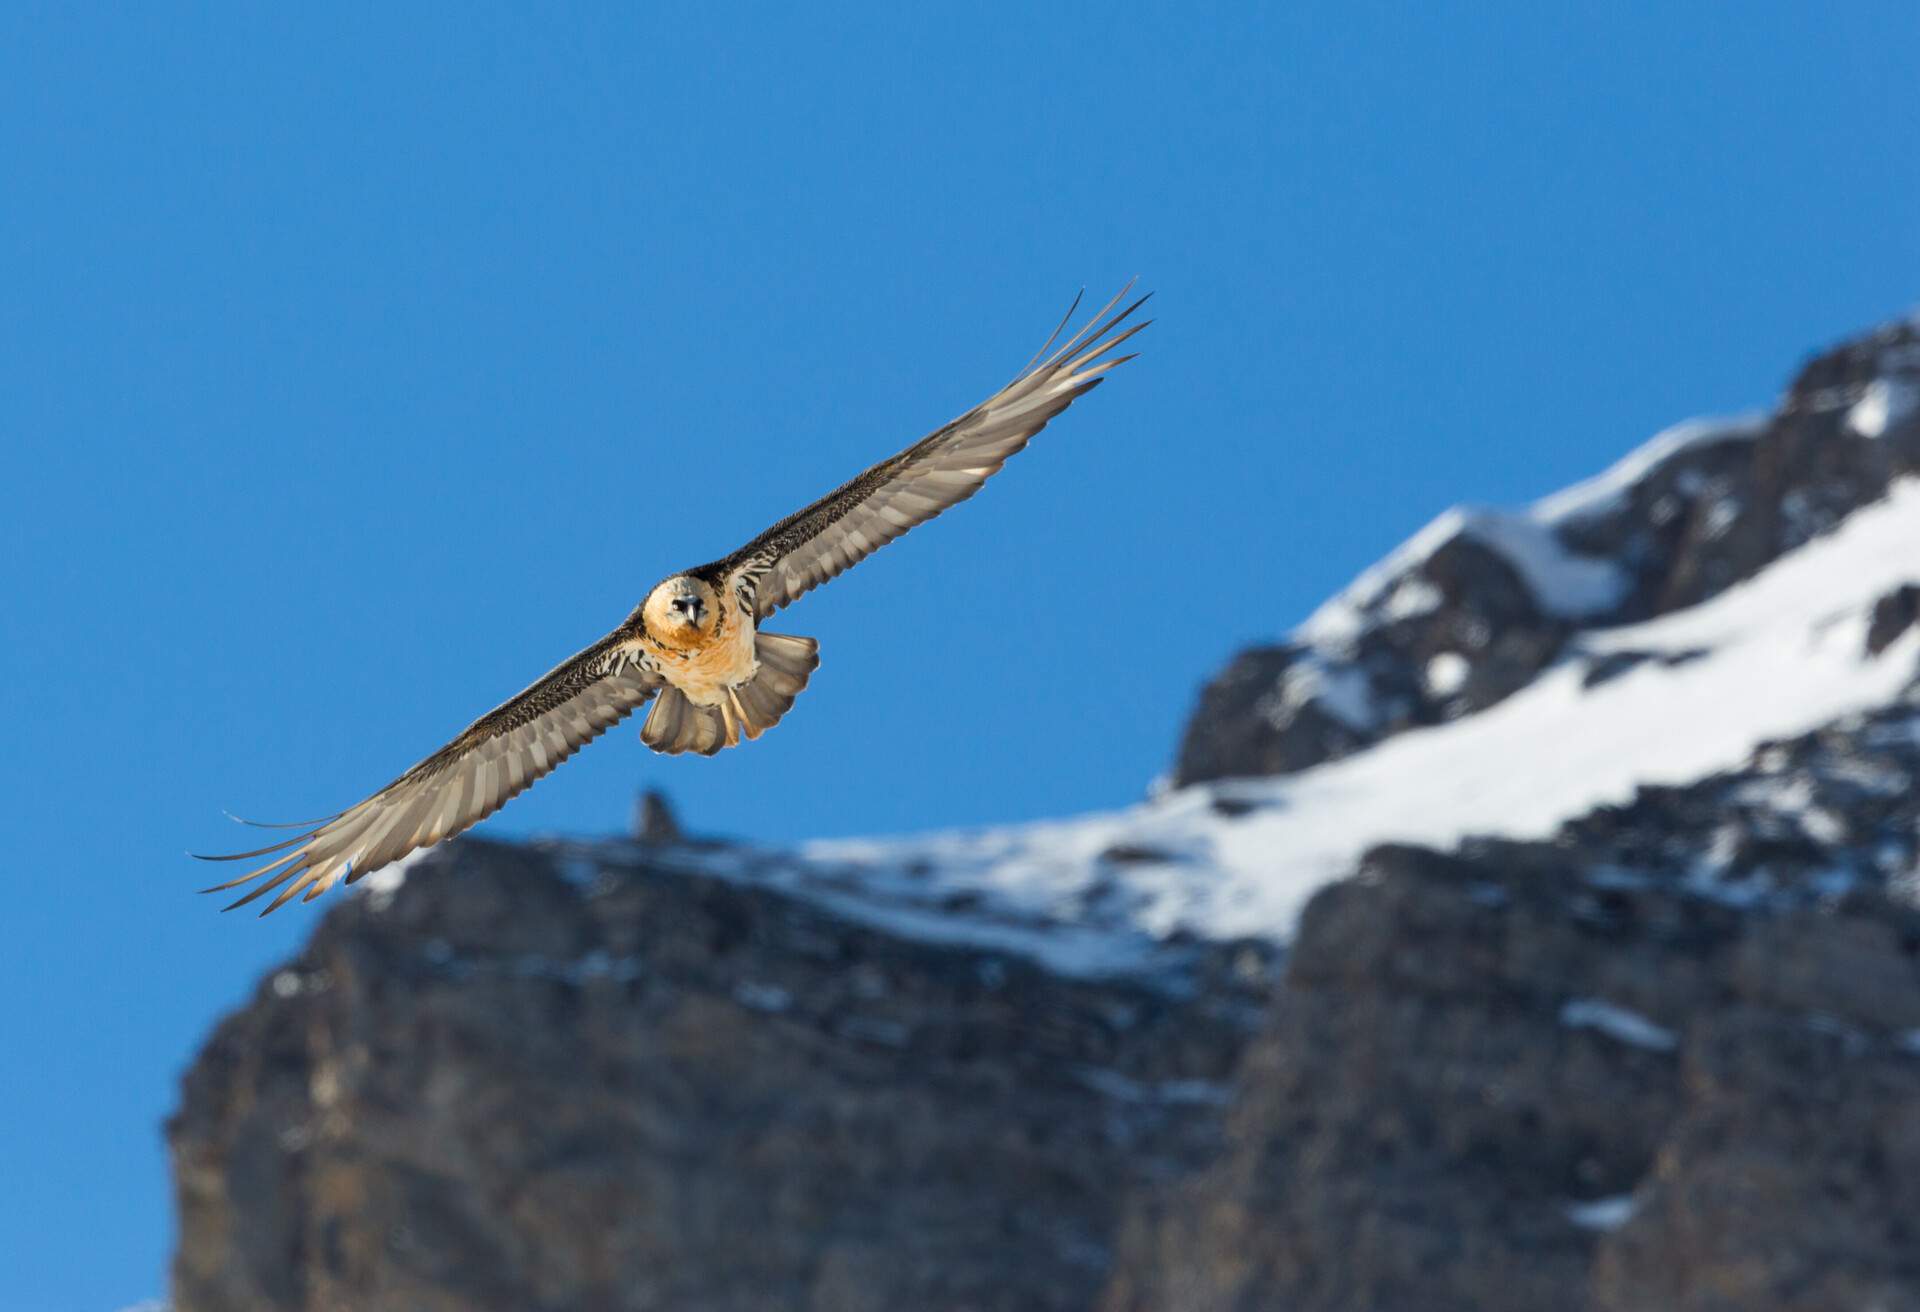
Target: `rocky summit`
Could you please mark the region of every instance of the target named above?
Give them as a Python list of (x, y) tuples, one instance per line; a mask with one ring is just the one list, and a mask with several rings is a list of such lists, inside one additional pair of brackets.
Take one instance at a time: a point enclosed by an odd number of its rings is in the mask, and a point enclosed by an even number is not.
[(770, 848), (704, 839), (654, 800), (626, 839), (520, 845), (457, 839), (341, 900), (199, 1052), (168, 1128), (179, 1213), (175, 1311), (659, 1309), (1197, 1312), (1920, 1309), (1920, 480), (1920, 325), (1900, 322), (1816, 357), (1770, 413), (1679, 425), (1596, 477), (1519, 511), (1451, 510), (1275, 644), (1240, 654), (1202, 691), (1164, 794), (1110, 813), (980, 832)]

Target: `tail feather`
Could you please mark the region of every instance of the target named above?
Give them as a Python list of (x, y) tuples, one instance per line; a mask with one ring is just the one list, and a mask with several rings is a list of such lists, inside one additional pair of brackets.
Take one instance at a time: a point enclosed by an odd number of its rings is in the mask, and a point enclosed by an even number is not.
[(719, 705), (696, 706), (674, 687), (661, 690), (641, 730), (642, 741), (657, 751), (669, 754), (692, 752), (710, 756), (745, 739), (755, 739), (783, 718), (819, 664), (817, 641), (783, 634), (757, 633), (755, 654), (760, 668), (752, 680), (728, 690)]
[(641, 730), (642, 741), (657, 751), (669, 754), (692, 752), (711, 757), (725, 744), (725, 733), (716, 708), (693, 705), (677, 688), (668, 687), (659, 693)]
[(760, 632), (756, 637), (756, 658), (760, 665), (759, 674), (745, 687), (765, 690), (777, 696), (785, 696), (788, 705), (807, 685), (811, 674), (819, 665), (818, 642), (810, 638)]

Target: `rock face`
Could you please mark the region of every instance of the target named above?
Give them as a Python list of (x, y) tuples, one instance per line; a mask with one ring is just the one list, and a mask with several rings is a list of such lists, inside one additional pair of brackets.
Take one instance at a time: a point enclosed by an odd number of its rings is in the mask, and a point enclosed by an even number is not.
[(1771, 417), (1688, 423), (1661, 436), (1595, 483), (1548, 498), (1525, 513), (1450, 511), (1315, 615), (1284, 645), (1247, 651), (1204, 689), (1176, 758), (1173, 785), (1296, 772), (1351, 753), (1399, 732), (1486, 709), (1527, 684), (1583, 629), (1644, 619), (1700, 602), (1739, 582), (1885, 493), (1892, 478), (1920, 470), (1920, 325), (1905, 321), (1829, 351), (1806, 364)]
[[(1757, 750), (1740, 766), (1591, 810), (1532, 843), (1480, 837), (1449, 851), (1378, 846), (1315, 895), (1286, 945), (1137, 927), (1131, 898), (1223, 875), (1221, 850), (1179, 841), (1198, 815), (1260, 861), (1282, 862), (1234, 835), (1289, 798), (1225, 777), (1293, 773), (1501, 702), (1549, 667), (1569, 700), (1659, 662), (1704, 671), (1691, 639), (1656, 652), (1591, 630), (1684, 607), (1749, 577), (1920, 467), (1920, 330), (1907, 323), (1815, 359), (1772, 417), (1676, 431), (1601, 478), (1517, 514), (1454, 513), (1383, 562), (1282, 645), (1245, 652), (1206, 689), (1181, 751), (1180, 823), (1005, 832), (802, 856), (691, 841), (658, 799), (639, 810), (634, 841), (530, 847), (456, 840), (368, 895), (336, 900), (303, 950), (218, 1028), (189, 1071), (169, 1130), (180, 1215), (175, 1312), (617, 1309), (1202, 1312), (1531, 1312), (1920, 1310), (1920, 688)], [(1856, 624), (1828, 625), (1829, 592), (1813, 608), (1832, 649), (1908, 678), (1920, 608), (1916, 582), (1860, 574)], [(1055, 897), (1000, 898), (1009, 859)]]
[(175, 1309), (514, 1309), (1086, 1309), (1105, 1278), (1122, 1201), (1143, 1184), (1196, 1166), (1211, 1145), (1234, 1058), (1257, 1018), (1267, 959), (1254, 949), (1197, 950), (1179, 990), (1064, 981), (1004, 955), (939, 948), (862, 930), (776, 894), (663, 871), (639, 845), (584, 872), (549, 852), (457, 841), (413, 869), (399, 889), (337, 904), (303, 951), (218, 1029), (185, 1080), (181, 1110), (169, 1125), (182, 1232), (173, 1272)]
[(1355, 878), (1321, 892), (1302, 921), (1267, 1030), (1247, 1054), (1222, 1157), (1196, 1179), (1136, 1202), (1104, 1306), (1110, 1312), (1521, 1309), (1920, 1309), (1920, 926), (1912, 891), (1920, 816), (1920, 712), (1906, 704), (1757, 752), (1750, 767), (1682, 789), (1657, 789), (1571, 824), (1551, 843), (1478, 842), (1451, 856), (1410, 848), (1377, 848)]

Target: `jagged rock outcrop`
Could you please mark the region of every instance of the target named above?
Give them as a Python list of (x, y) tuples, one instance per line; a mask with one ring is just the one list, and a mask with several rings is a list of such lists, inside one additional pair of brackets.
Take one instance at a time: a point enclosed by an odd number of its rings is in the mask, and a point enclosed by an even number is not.
[(1525, 513), (1450, 511), (1314, 616), (1288, 643), (1244, 652), (1204, 689), (1179, 750), (1172, 783), (1290, 773), (1344, 756), (1399, 732), (1485, 709), (1529, 683), (1580, 629), (1631, 622), (1692, 605), (1725, 590), (1882, 495), (1896, 476), (1920, 470), (1920, 324), (1906, 320), (1835, 348), (1806, 364), (1771, 417), (1682, 424), (1591, 485), (1548, 498)]
[(427, 857), (396, 890), (338, 902), (303, 950), (218, 1029), (185, 1078), (181, 1109), (168, 1126), (181, 1220), (173, 1293), (175, 1311), (550, 1309), (1086, 1309), (1105, 1278), (1121, 1203), (1142, 1183), (1193, 1168), (1208, 1150), (1237, 1051), (1257, 1019), (1267, 960), (1257, 948), (1196, 949), (1176, 988), (1064, 980), (1004, 954), (943, 948), (863, 929), (780, 894), (673, 871), (638, 844), (583, 870), (575, 856), (462, 840)]
[[(1352, 726), (1314, 699), (1287, 706), (1284, 691), (1289, 675), (1311, 658), (1307, 649), (1294, 646), (1253, 647), (1238, 654), (1201, 692), (1199, 707), (1189, 723), (1179, 760), (1180, 778), (1202, 780), (1234, 776), (1287, 774), (1348, 755), (1371, 741), (1365, 726)], [(1285, 730), (1276, 732), (1275, 721), (1284, 717)]]
[(1250, 1312), (1255, 1308), (1502, 1312), (1557, 1307), (1612, 1312), (1919, 1307), (1920, 1061), (1911, 1036), (1920, 1019), (1920, 919), (1876, 896), (1766, 918), (1668, 889), (1590, 890), (1553, 851), (1490, 851), (1464, 860), (1412, 850), (1379, 851), (1360, 879), (1327, 890), (1303, 923), (1273, 1027), (1247, 1059), (1225, 1157), (1196, 1182), (1140, 1208), (1104, 1306), (1112, 1312)]

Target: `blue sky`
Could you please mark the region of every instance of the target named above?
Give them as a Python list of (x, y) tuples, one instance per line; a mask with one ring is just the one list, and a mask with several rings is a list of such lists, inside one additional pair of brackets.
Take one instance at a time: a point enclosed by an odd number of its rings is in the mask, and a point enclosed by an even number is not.
[[(1807, 351), (1913, 306), (1920, 289), (1920, 117), (1912, 113), (1912, 6), (1485, 6), (872, 8), (657, 8), (146, 7), (101, 21), (26, 5), (0, 10), (0, 416), (10, 492), (0, 530), (10, 922), (1, 961), (0, 1310), (109, 1309), (162, 1289), (172, 1224), (159, 1126), (197, 1041), (312, 925), (311, 908), (260, 921), (218, 916), (180, 850), (241, 840), (219, 812), (300, 817), (352, 802), (617, 621), (658, 577), (714, 556), (982, 397), (1024, 361), (1079, 286), (1104, 293), (1136, 273), (1158, 293), (1142, 357), (1048, 432), (982, 495), (781, 616), (823, 642), (823, 670), (777, 733), (714, 761), (650, 757), (626, 725), (512, 806), (487, 833), (617, 831), (638, 787), (664, 787), (694, 829), (772, 839), (973, 824), (1129, 803), (1167, 763), (1200, 681), (1241, 644), (1276, 633), (1450, 501), (1518, 502), (1587, 474), (1673, 419), (1767, 403)], [(1190, 622), (1153, 621), (1168, 596)]]

